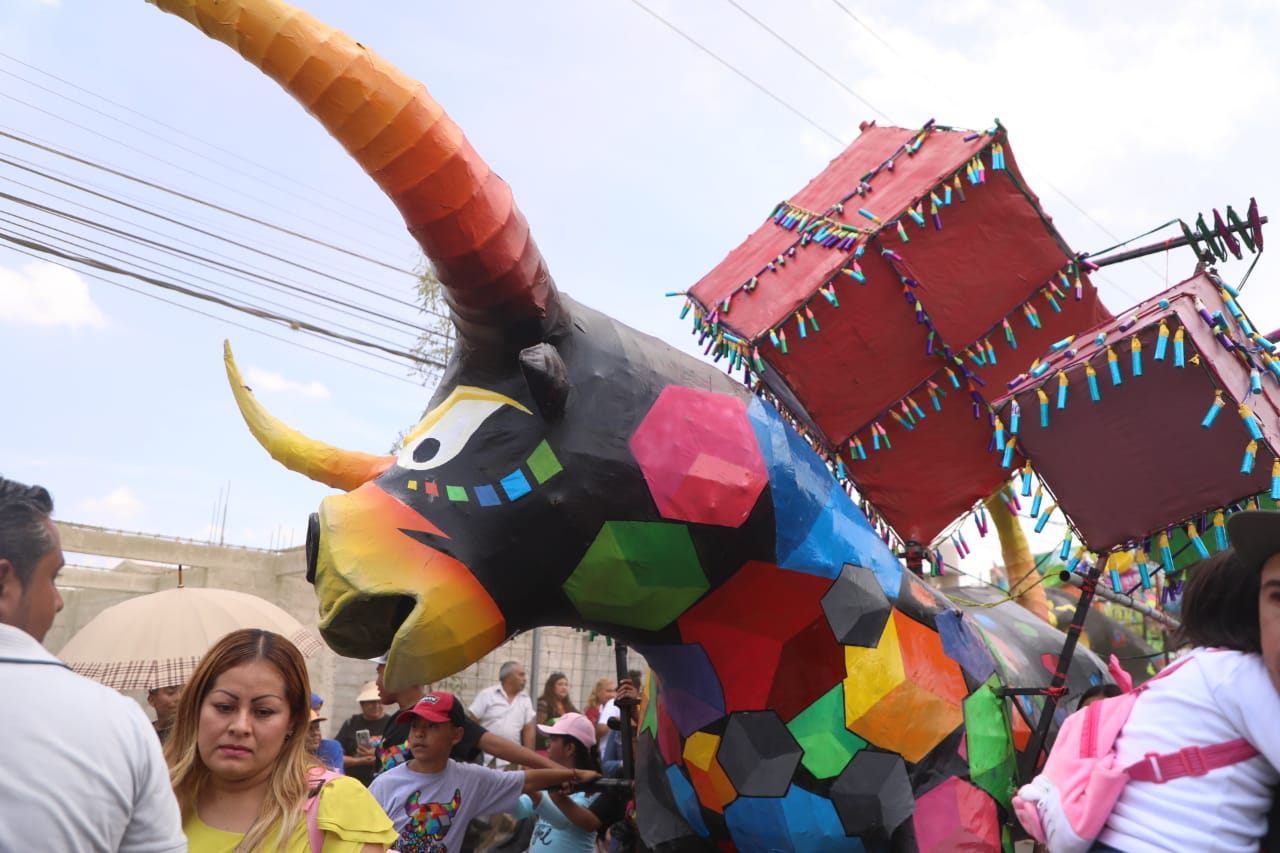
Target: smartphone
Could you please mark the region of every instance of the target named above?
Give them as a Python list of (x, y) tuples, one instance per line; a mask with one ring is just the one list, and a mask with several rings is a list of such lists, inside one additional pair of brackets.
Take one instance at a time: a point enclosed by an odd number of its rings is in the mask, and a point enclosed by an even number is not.
[(355, 733), (357, 747), (362, 748), (368, 748), (372, 746), (371, 734), (369, 730), (357, 730)]

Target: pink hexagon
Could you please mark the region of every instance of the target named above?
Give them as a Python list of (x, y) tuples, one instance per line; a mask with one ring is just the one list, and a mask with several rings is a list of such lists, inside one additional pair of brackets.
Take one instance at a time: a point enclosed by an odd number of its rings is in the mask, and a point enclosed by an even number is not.
[(962, 850), (974, 853), (999, 853), (1002, 849), (1000, 828), (995, 802), (979, 788), (954, 776), (917, 799), (914, 817), (917, 842), (920, 853), (949, 853)]
[(745, 521), (768, 480), (766, 468), (747, 415), (745, 402), (737, 397), (676, 385), (665, 387), (629, 442), (658, 508), (664, 518), (732, 527), (738, 527)]

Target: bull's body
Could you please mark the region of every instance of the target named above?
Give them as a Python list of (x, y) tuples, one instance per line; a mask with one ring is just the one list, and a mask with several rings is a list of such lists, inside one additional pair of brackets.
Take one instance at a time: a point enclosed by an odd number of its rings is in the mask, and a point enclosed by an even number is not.
[[(467, 666), (516, 631), (552, 624), (583, 626), (616, 636), (643, 651), (661, 687), (641, 730), (637, 805), (645, 841), (741, 850), (998, 849), (1013, 779), (1015, 744), (1025, 744), (1026, 727), (999, 686), (1044, 686), (1055, 666), (1063, 636), (1012, 604), (967, 615), (902, 568), (819, 458), (770, 406), (713, 368), (558, 294), (509, 194), (424, 91), (367, 50), (289, 7), (266, 0), (163, 0), (160, 4), (241, 51), (303, 101), (397, 202), (447, 288), (461, 343), (429, 409), (396, 457), (375, 457), (324, 446), (288, 429), (258, 408), (228, 361), (233, 386), (250, 427), (277, 460), (346, 492), (326, 499), (309, 532), (308, 551), (326, 640), (340, 653), (363, 658), (389, 651), (386, 679), (391, 686), (435, 680)], [(1070, 685), (1079, 689), (1100, 667), (1087, 653), (1071, 662)]]

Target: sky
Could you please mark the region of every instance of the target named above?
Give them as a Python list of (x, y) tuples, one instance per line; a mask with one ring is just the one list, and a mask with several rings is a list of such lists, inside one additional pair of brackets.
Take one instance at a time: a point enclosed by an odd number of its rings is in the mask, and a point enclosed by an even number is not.
[[(1194, 2), (1062, 3), (937, 0), (875, 5), (855, 0), (701, 0), (598, 0), (486, 3), (312, 0), (304, 6), (423, 81), (494, 169), (508, 180), (562, 291), (687, 351), (697, 352), (677, 300), (663, 295), (692, 285), (854, 139), (862, 120), (917, 128), (927, 120), (981, 130), (1001, 120), (1026, 178), (1070, 246), (1095, 252), (1169, 221), (1258, 200), (1264, 214), (1280, 196), (1280, 169), (1267, 141), (1280, 136), (1280, 57), (1269, 43), (1280, 30), (1280, 6), (1259, 0), (1210, 15)], [(0, 234), (224, 295), (405, 351), (430, 317), (414, 309), (418, 250), (391, 205), (322, 129), (261, 73), (184, 22), (137, 0), (7, 0), (0, 13)], [(367, 353), (147, 284), (0, 240), (0, 357), (5, 415), (0, 431), (0, 474), (50, 488), (61, 520), (257, 547), (302, 545), (307, 517), (329, 491), (273, 463), (245, 430), (222, 372), (222, 340), (228, 339), (257, 398), (291, 426), (334, 445), (383, 454), (419, 417), (430, 395), (404, 359)], [(1108, 268), (1094, 278), (1106, 305), (1116, 313), (1192, 274), (1194, 259), (1186, 249)], [(1280, 305), (1265, 256), (1255, 267), (1241, 303), (1261, 329), (1280, 327)], [(1229, 282), (1244, 277), (1249, 258), (1219, 268)]]

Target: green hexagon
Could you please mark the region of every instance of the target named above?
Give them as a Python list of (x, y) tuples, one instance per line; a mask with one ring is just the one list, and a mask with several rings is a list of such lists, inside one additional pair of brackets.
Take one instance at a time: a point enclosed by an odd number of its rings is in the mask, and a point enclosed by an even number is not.
[(823, 779), (835, 777), (841, 772), (856, 753), (867, 746), (867, 742), (844, 727), (844, 709), (843, 684), (838, 684), (786, 724), (792, 735), (804, 750), (802, 763), (816, 778)]
[(562, 586), (566, 594), (583, 617), (590, 620), (657, 631), (671, 623), (710, 588), (685, 525), (672, 523), (612, 521), (606, 522), (574, 571)]
[[(993, 675), (989, 680), (963, 701), (967, 749), (972, 783), (984, 790), (1005, 808), (1009, 809), (1014, 788), (1016, 754), (1004, 701), (996, 692), (1000, 687), (998, 677)], [(1017, 713), (1016, 708), (1008, 713)]]

